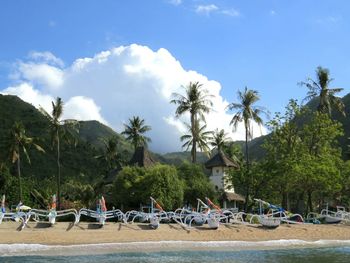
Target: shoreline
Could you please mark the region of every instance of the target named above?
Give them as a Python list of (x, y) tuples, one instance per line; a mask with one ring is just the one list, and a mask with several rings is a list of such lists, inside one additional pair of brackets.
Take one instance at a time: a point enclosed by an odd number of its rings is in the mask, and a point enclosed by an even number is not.
[(75, 255), (132, 252), (148, 252), (182, 250), (250, 250), (304, 248), (312, 247), (350, 246), (350, 226), (344, 225), (282, 225), (276, 229), (270, 230), (256, 226), (246, 225), (222, 225), (216, 230), (211, 230), (205, 227), (186, 229), (177, 224), (161, 224), (157, 230), (150, 230), (147, 224), (128, 224), (109, 222), (102, 228), (98, 228), (96, 223), (81, 223), (77, 226), (64, 222), (59, 222), (52, 227), (45, 223), (30, 222), (26, 228), (21, 231), (16, 230), (19, 224), (14, 222), (3, 222), (0, 226), (0, 248), (1, 254), (10, 256), (23, 255)]
[(76, 226), (69, 222), (59, 222), (52, 226), (47, 223), (43, 223), (29, 222), (26, 228), (18, 232), (19, 223), (13, 222), (3, 222), (0, 226), (0, 244), (7, 244), (21, 243), (28, 244), (63, 245), (73, 245), (103, 243), (118, 243), (133, 242), (156, 241), (260, 241), (297, 239), (306, 241), (329, 240), (346, 240), (350, 239), (350, 226), (342, 224), (315, 225), (309, 224), (304, 225), (300, 224), (283, 224), (275, 229), (269, 229), (263, 228), (257, 225), (223, 224), (216, 230), (210, 229), (205, 226), (201, 227), (195, 227), (188, 229), (184, 228), (178, 224), (161, 224), (159, 228), (155, 230), (149, 228), (147, 224), (138, 223), (130, 224), (108, 222), (101, 228), (97, 223), (85, 222), (80, 223)]

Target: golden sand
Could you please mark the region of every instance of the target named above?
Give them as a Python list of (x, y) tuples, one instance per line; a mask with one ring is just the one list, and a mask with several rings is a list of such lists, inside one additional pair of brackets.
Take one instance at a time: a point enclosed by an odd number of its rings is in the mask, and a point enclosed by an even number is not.
[(105, 226), (101, 228), (96, 224), (92, 223), (81, 223), (77, 226), (73, 226), (72, 223), (62, 222), (58, 222), (52, 227), (45, 223), (40, 223), (30, 222), (26, 228), (21, 231), (16, 230), (20, 224), (13, 222), (3, 222), (0, 226), (0, 244), (7, 244), (19, 243), (32, 244), (62, 245), (85, 244), (108, 243), (151, 241), (259, 241), (289, 239), (298, 239), (307, 241), (324, 240), (350, 240), (350, 226), (342, 225), (282, 225), (276, 229), (270, 230), (262, 228), (258, 226), (244, 225), (220, 225), (219, 229), (213, 230), (203, 227), (186, 229), (177, 224), (161, 224), (159, 228), (155, 230), (149, 229), (148, 225), (144, 224), (125, 224), (121, 223), (107, 222)]

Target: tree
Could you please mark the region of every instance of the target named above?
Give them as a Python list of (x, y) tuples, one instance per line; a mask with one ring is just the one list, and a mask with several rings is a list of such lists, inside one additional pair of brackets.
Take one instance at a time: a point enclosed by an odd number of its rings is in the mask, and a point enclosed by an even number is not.
[(41, 107), (40, 110), (45, 117), (49, 120), (52, 146), (56, 146), (57, 160), (57, 209), (60, 210), (61, 204), (61, 192), (60, 188), (61, 184), (61, 174), (60, 151), (60, 143), (62, 138), (69, 143), (75, 142), (75, 134), (79, 132), (78, 128), (79, 124), (78, 121), (70, 119), (65, 120), (61, 120), (63, 113), (63, 109), (64, 105), (62, 99), (59, 97), (57, 97), (55, 102), (52, 101), (52, 111), (50, 115), (45, 109)]
[[(228, 110), (237, 110), (230, 123), (230, 125), (233, 125), (234, 132), (237, 128), (239, 123), (243, 122), (245, 130), (245, 148), (246, 164), (246, 168), (248, 176), (250, 176), (249, 157), (248, 141), (252, 139), (253, 135), (252, 126), (252, 121), (256, 123), (260, 126), (264, 123), (260, 115), (263, 114), (268, 114), (265, 109), (259, 106), (254, 105), (260, 98), (258, 92), (254, 90), (249, 90), (246, 86), (244, 92), (238, 91), (238, 98), (239, 102), (237, 103), (233, 102), (228, 105)], [(246, 206), (249, 198), (249, 184), (247, 184), (246, 197)]]
[(266, 157), (266, 161), (269, 168), (269, 173), (274, 179), (273, 181), (274, 187), (278, 192), (278, 194), (281, 198), (282, 207), (290, 209), (290, 204), (289, 200), (290, 192), (292, 191), (294, 182), (298, 176), (297, 172), (295, 170), (295, 165), (299, 155), (302, 142), (300, 137), (301, 129), (300, 125), (297, 124), (297, 120), (301, 118), (306, 113), (307, 109), (302, 108), (298, 105), (296, 100), (290, 100), (288, 105), (287, 105), (285, 114), (276, 113), (274, 118), (268, 123), (268, 125), (272, 132), (266, 140), (263, 145), (267, 152)]
[(151, 130), (151, 126), (145, 125), (145, 120), (140, 118), (139, 116), (133, 116), (133, 118), (129, 119), (129, 125), (125, 124), (124, 125), (124, 130), (121, 134), (125, 135), (127, 140), (131, 142), (134, 147), (135, 151), (137, 147), (142, 146), (147, 146), (147, 142), (151, 142), (150, 138), (145, 136), (144, 133), (145, 133)]
[(112, 137), (107, 140), (106, 139), (102, 139), (103, 144), (104, 142), (105, 148), (104, 153), (95, 157), (96, 159), (103, 160), (107, 165), (107, 171), (111, 171), (113, 168), (117, 167), (121, 167), (122, 163), (123, 162), (121, 157), (118, 152), (118, 144), (117, 139), (116, 137)]
[(208, 197), (212, 200), (216, 199), (215, 193), (214, 186), (210, 181), (208, 175), (204, 174), (203, 167), (198, 164), (193, 164), (185, 162), (177, 168), (178, 174), (180, 178), (184, 181), (184, 201), (189, 205), (190, 203), (193, 207), (197, 202), (197, 197), (203, 200)]
[(21, 152), (23, 152), (29, 164), (31, 163), (29, 155), (27, 149), (28, 146), (29, 148), (32, 144), (38, 151), (44, 152), (43, 148), (41, 148), (38, 144), (34, 143), (34, 139), (27, 136), (26, 135), (25, 129), (22, 123), (20, 122), (15, 122), (12, 128), (11, 133), (11, 148), (10, 150), (12, 163), (17, 163), (18, 184), (19, 186), (19, 200), (22, 201), (23, 199), (22, 191), (21, 174)]
[(164, 209), (169, 209), (169, 210), (180, 207), (183, 201), (183, 193), (184, 193), (182, 180), (178, 177), (177, 170), (172, 166), (158, 164), (149, 168), (143, 168), (135, 166), (131, 167), (127, 166), (123, 168), (114, 182), (115, 202), (119, 207), (138, 208), (141, 203), (148, 203), (151, 195), (161, 204)]
[(221, 129), (220, 132), (217, 128), (213, 133), (212, 140), (210, 141), (210, 145), (217, 148), (218, 151), (222, 150), (226, 142), (230, 141), (230, 138), (226, 137), (229, 135), (226, 133), (225, 133), (224, 129)]
[(317, 109), (319, 112), (324, 113), (331, 115), (332, 108), (334, 108), (345, 116), (345, 108), (344, 104), (340, 98), (335, 96), (335, 95), (343, 90), (343, 88), (329, 88), (330, 82), (334, 80), (329, 76), (329, 70), (320, 66), (316, 69), (316, 74), (317, 78), (316, 81), (310, 78), (308, 78), (306, 82), (300, 82), (299, 84), (308, 88), (308, 93), (304, 100), (307, 101), (319, 97), (319, 101)]
[(199, 122), (198, 120), (197, 120), (194, 126), (194, 130), (190, 125), (186, 124), (186, 125), (190, 133), (184, 135), (180, 137), (181, 142), (186, 142), (181, 147), (186, 148), (186, 152), (192, 145), (192, 150), (194, 146), (195, 143), (196, 147), (195, 151), (196, 153), (198, 148), (201, 152), (209, 153), (210, 149), (208, 145), (208, 143), (211, 138), (212, 132), (210, 131), (205, 131), (205, 130), (207, 126), (205, 125), (204, 124), (201, 128)]
[(190, 82), (188, 86), (184, 87), (185, 91), (185, 95), (177, 93), (173, 93), (173, 98), (170, 102), (178, 106), (175, 113), (177, 118), (178, 118), (188, 112), (190, 115), (190, 123), (192, 139), (193, 139), (192, 144), (191, 154), (192, 162), (195, 163), (196, 159), (197, 140), (196, 133), (198, 130), (196, 126), (199, 120), (205, 121), (204, 114), (210, 112), (212, 105), (212, 103), (210, 99), (213, 95), (209, 95), (207, 90), (201, 88), (203, 85), (198, 82)]

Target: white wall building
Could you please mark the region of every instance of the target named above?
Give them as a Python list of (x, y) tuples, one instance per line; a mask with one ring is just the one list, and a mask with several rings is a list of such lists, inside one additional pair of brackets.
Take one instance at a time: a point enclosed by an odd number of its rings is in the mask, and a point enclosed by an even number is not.
[(216, 190), (223, 192), (222, 203), (223, 208), (232, 207), (237, 207), (237, 201), (243, 202), (246, 200), (240, 195), (235, 192), (234, 187), (229, 179), (229, 169), (239, 169), (239, 165), (233, 160), (228, 157), (221, 151), (220, 151), (204, 164), (207, 169), (211, 169), (211, 175), (210, 177), (211, 181), (214, 185)]

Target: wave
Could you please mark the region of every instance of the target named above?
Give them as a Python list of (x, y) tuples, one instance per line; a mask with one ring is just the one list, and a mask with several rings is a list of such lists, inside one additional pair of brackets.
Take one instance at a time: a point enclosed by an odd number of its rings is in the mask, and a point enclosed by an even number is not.
[(184, 250), (251, 250), (296, 248), (317, 247), (346, 246), (350, 246), (350, 240), (327, 240), (307, 241), (295, 239), (284, 240), (252, 241), (157, 241), (139, 242), (117, 243), (82, 244), (76, 245), (53, 245), (31, 244), (0, 244), (0, 256), (7, 256), (40, 255), (49, 255), (70, 256), (77, 255), (100, 254), (105, 254), (123, 252), (136, 252), (159, 251)]

